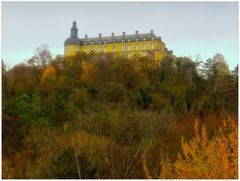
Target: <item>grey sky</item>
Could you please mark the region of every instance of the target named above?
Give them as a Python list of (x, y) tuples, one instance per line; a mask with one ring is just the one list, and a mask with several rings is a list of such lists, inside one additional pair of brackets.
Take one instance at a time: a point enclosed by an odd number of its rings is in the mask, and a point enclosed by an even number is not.
[(173, 50), (174, 54), (178, 56), (192, 56), (194, 59), (199, 53), (204, 61), (218, 52), (224, 55), (231, 69), (235, 67), (238, 62), (238, 2), (199, 2), (195, 3), (191, 2), (2, 2), (2, 57), (5, 63), (11, 67), (16, 64), (22, 62), (33, 55), (35, 48), (43, 44), (48, 44), (53, 54), (63, 54), (64, 50), (63, 44), (65, 39), (69, 37), (72, 23), (75, 17), (79, 31), (79, 37), (84, 37), (85, 33), (90, 36), (97, 36), (101, 32), (103, 36), (110, 35), (112, 31), (119, 35), (124, 31), (128, 34), (132, 34), (137, 30), (141, 33), (149, 32), (152, 28), (157, 36), (161, 36), (169, 50)]

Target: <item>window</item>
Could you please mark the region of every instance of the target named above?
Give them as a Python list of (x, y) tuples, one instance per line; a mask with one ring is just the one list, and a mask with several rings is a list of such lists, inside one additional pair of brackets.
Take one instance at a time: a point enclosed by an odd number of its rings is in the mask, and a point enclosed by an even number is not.
[(106, 47), (104, 47), (104, 53), (106, 53)]
[(128, 58), (130, 58), (130, 53), (128, 53)]
[(125, 47), (123, 45), (121, 48), (122, 53), (125, 49)]
[(115, 52), (115, 46), (113, 46), (112, 49), (113, 52)]
[(138, 50), (138, 46), (137, 43), (135, 49)]
[(76, 48), (76, 52), (79, 52), (79, 48)]
[(143, 44), (143, 48), (145, 51), (146, 47), (146, 44)]
[(87, 51), (85, 47), (84, 51), (86, 54)]
[(132, 50), (131, 49), (130, 45), (128, 45), (128, 51)]
[(101, 47), (99, 47), (98, 50), (98, 52), (101, 52)]
[(151, 44), (151, 49), (154, 49), (154, 43)]
[(94, 51), (94, 49), (92, 48), (90, 50), (92, 54)]

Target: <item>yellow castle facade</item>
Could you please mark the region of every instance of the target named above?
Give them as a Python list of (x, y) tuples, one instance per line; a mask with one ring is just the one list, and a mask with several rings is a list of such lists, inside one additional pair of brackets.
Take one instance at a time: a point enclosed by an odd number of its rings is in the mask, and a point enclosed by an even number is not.
[(78, 38), (78, 31), (75, 20), (71, 29), (71, 34), (69, 38), (65, 40), (64, 45), (65, 50), (64, 53), (65, 57), (76, 57), (80, 53), (92, 54), (90, 53), (99, 54), (97, 53), (111, 54), (115, 56), (120, 56), (126, 58), (135, 58), (148, 57), (153, 60), (157, 60), (161, 61), (165, 56), (172, 56), (172, 51), (168, 51), (165, 45), (161, 39), (161, 37), (157, 37), (152, 30), (148, 33), (141, 34), (137, 31), (132, 35), (126, 35), (124, 31), (122, 35), (115, 36), (113, 32), (111, 36), (104, 37), (100, 33), (99, 36), (94, 38), (90, 38), (86, 35), (83, 39)]

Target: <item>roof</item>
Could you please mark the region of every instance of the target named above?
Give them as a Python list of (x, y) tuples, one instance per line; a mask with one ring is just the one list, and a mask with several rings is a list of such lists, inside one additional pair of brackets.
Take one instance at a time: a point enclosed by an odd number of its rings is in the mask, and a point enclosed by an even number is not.
[(86, 37), (81, 39), (75, 38), (69, 38), (65, 41), (65, 45), (76, 44), (83, 44), (81, 45), (94, 44), (110, 43), (121, 42), (135, 42), (139, 41), (154, 40), (161, 40), (161, 37), (158, 37), (152, 33), (144, 33), (146, 34), (141, 34), (127, 35), (109, 36), (103, 37), (101, 36), (92, 38), (88, 38)]
[[(81, 39), (81, 40), (83, 44), (87, 43), (90, 44), (95, 43), (93, 44), (100, 43), (110, 43), (117, 42), (134, 41), (142, 41), (156, 39), (159, 37), (157, 37), (153, 34), (149, 33), (145, 34), (140, 34), (128, 35), (112, 36), (103, 37), (87, 38)], [(161, 38), (159, 36), (160, 40)]]
[(70, 37), (66, 39), (64, 43), (64, 45), (80, 45), (81, 44), (81, 40), (77, 37)]

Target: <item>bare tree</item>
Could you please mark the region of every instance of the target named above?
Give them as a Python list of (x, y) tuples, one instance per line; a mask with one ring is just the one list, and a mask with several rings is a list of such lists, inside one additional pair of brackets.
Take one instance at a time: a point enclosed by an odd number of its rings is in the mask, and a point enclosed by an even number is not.
[(43, 44), (45, 45), (41, 45), (40, 47), (36, 48), (35, 53), (35, 55), (31, 58), (29, 59), (27, 63), (32, 66), (40, 66), (41, 68), (45, 68), (46, 66), (52, 58), (52, 57), (51, 53), (47, 44)]

